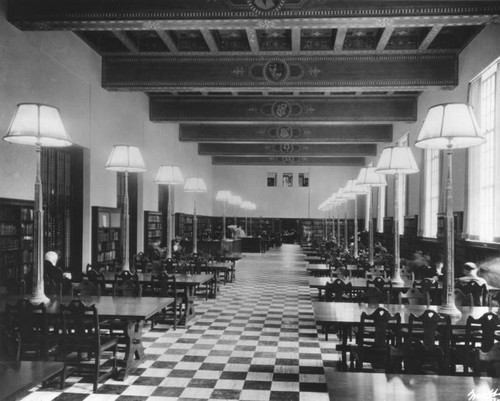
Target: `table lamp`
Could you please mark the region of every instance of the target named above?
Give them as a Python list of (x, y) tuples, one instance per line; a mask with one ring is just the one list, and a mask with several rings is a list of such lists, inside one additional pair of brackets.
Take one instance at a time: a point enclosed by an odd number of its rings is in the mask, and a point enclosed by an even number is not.
[(194, 211), (193, 212), (193, 253), (197, 254), (197, 224), (196, 203), (196, 193), (203, 193), (207, 192), (207, 188), (205, 183), (202, 178), (189, 177), (186, 181), (184, 188), (185, 192), (193, 194)]
[(393, 284), (403, 285), (404, 283), (400, 273), (400, 257), (399, 210), (400, 206), (399, 191), (399, 180), (400, 176), (419, 172), (419, 170), (410, 148), (403, 146), (392, 146), (384, 149), (375, 170), (378, 174), (394, 175), (394, 189), (395, 187), (393, 228), (394, 234), (394, 265), (392, 279)]
[(167, 234), (166, 238), (167, 254), (167, 258), (172, 258), (172, 236), (173, 232), (172, 221), (172, 210), (173, 196), (172, 185), (179, 185), (184, 183), (184, 179), (181, 171), (179, 167), (171, 165), (161, 165), (158, 171), (154, 182), (161, 185), (167, 185), (168, 194), (167, 213)]
[(435, 149), (446, 150), (447, 158), (447, 178), (445, 195), (446, 199), (445, 208), (445, 246), (443, 292), (443, 302), (439, 309), (440, 313), (447, 314), (460, 317), (461, 313), (456, 306), (454, 298), (454, 227), (453, 204), (452, 171), (452, 155), (453, 149), (467, 148), (483, 144), (487, 141), (482, 135), (481, 129), (476, 120), (472, 107), (465, 103), (446, 103), (433, 106), (429, 109), (416, 141), (415, 146), (426, 149)]
[(44, 293), (43, 268), (43, 260), (44, 256), (43, 245), (43, 236), (44, 232), (43, 221), (43, 200), (41, 176), (41, 147), (64, 147), (72, 145), (71, 140), (63, 125), (58, 108), (44, 104), (32, 103), (17, 104), (17, 110), (3, 139), (8, 142), (35, 146), (36, 156), (36, 172), (34, 188), (34, 231), (33, 252), (34, 256), (32, 272), (32, 288), (28, 298), (33, 304), (50, 301)]

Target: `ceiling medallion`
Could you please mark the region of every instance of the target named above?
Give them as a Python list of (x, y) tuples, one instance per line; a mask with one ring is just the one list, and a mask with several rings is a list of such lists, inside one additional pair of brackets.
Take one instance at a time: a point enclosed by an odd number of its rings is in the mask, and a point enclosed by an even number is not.
[(282, 139), (287, 139), (292, 137), (292, 128), (289, 126), (281, 126), (276, 129), (276, 134), (277, 138)]
[(291, 111), (291, 107), (289, 103), (284, 101), (279, 101), (272, 104), (272, 114), (276, 117), (280, 118), (284, 118), (290, 115)]
[(263, 75), (268, 82), (280, 82), (284, 81), (288, 79), (290, 72), (289, 64), (282, 60), (269, 60), (263, 67)]
[(283, 163), (287, 165), (293, 164), (297, 163), (298, 159), (296, 157), (290, 156), (284, 156), (281, 158)]
[(247, 0), (248, 5), (254, 13), (259, 14), (264, 14), (279, 11), (282, 7), (285, 4), (286, 0)]

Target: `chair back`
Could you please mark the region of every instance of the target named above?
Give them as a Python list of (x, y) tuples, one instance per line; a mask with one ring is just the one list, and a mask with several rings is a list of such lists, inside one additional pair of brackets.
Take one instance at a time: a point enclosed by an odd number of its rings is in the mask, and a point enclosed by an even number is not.
[(334, 302), (332, 301), (339, 302), (351, 300), (352, 283), (346, 283), (340, 279), (336, 279), (332, 282), (327, 282), (325, 285), (325, 301), (328, 302)]
[(114, 287), (114, 296), (133, 297), (142, 297), (142, 287), (138, 281), (130, 279), (126, 279), (122, 281), (117, 283)]
[(472, 294), (465, 294), (464, 292), (457, 288), (455, 288), (454, 293), (454, 298), (455, 304), (457, 307), (466, 306), (473, 306), (473, 299)]
[(496, 335), (500, 329), (500, 318), (496, 313), (488, 312), (476, 319), (471, 316), (468, 317), (466, 324), (466, 344), (471, 348), (477, 348), (484, 352), (490, 351), (496, 341)]
[(408, 336), (411, 337), (419, 338), (427, 348), (431, 348), (439, 344), (444, 347), (448, 347), (450, 342), (451, 334), (451, 319), (449, 315), (442, 315), (430, 309), (424, 311), (421, 315), (417, 316), (412, 313), (410, 314), (408, 324)]
[(492, 348), (488, 352), (484, 352), (477, 348), (474, 353), (474, 365), (473, 370), (474, 376), (481, 376), (481, 371), (486, 371), (488, 375), (492, 377), (499, 378), (500, 376), (500, 343), (495, 343)]
[(88, 280), (95, 285), (98, 285), (100, 288), (101, 294), (105, 294), (106, 287), (104, 274), (102, 273), (97, 272), (96, 270), (92, 269), (88, 270), (86, 275)]
[(171, 297), (175, 299), (177, 298), (177, 290), (176, 279), (175, 275), (170, 275), (162, 271), (158, 276), (152, 276), (152, 280), (154, 279), (157, 283), (156, 285), (158, 289), (157, 294), (161, 297)]
[(99, 348), (100, 340), (100, 332), (98, 312), (95, 305), (86, 306), (81, 300), (73, 300), (67, 305), (61, 304), (60, 311), (62, 326), (62, 341), (63, 347), (66, 352), (76, 349), (80, 352), (84, 352), (90, 350), (94, 351)]
[(472, 302), (471, 306), (482, 306), (486, 305), (488, 297), (488, 290), (486, 285), (480, 285), (478, 282), (474, 281), (465, 282), (457, 281), (454, 287), (460, 290), (466, 295), (471, 294), (472, 298)]
[(167, 273), (171, 274), (175, 271), (174, 270), (176, 263), (173, 258), (167, 258), (163, 263), (164, 269), (165, 269)]
[(86, 279), (85, 279), (80, 283), (76, 286), (76, 290), (79, 295), (83, 297), (96, 296), (100, 296), (101, 294), (101, 288), (99, 284), (91, 282), (88, 278)]
[(367, 288), (371, 287), (375, 287), (381, 291), (383, 291), (387, 289), (392, 289), (392, 284), (391, 280), (387, 280), (380, 276), (379, 276), (372, 279), (367, 279), (366, 282), (366, 286)]
[(6, 326), (0, 323), (0, 361), (20, 361), (21, 343), (21, 338), (19, 332), (16, 330), (12, 331), (8, 330)]
[(375, 287), (368, 287), (357, 295), (358, 302), (364, 302), (369, 304), (373, 304), (390, 303), (390, 296), (389, 292), (384, 292)]
[(390, 343), (396, 343), (400, 337), (401, 323), (401, 318), (399, 313), (391, 315), (387, 309), (380, 307), (370, 314), (363, 312), (360, 318), (360, 324), (357, 339), (357, 348), (361, 349), (363, 356), (363, 360), (370, 361), (374, 369), (387, 367), (388, 349)]
[(400, 304), (407, 303), (411, 305), (430, 305), (430, 299), (428, 293), (422, 293), (416, 288), (409, 288), (405, 293), (401, 292), (398, 293), (398, 303)]
[(45, 305), (42, 303), (34, 305), (26, 299), (19, 299), (15, 305), (9, 304), (6, 305), (6, 330), (10, 333), (18, 333), (21, 339), (21, 358), (28, 357), (32, 352), (37, 360), (39, 354), (43, 360), (46, 358), (48, 353), (48, 348), (49, 325)]

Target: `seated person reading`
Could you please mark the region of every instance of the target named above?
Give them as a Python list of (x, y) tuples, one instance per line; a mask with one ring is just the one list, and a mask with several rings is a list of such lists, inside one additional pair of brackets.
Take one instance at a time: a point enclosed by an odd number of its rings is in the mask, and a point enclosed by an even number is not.
[(459, 278), (458, 279), (459, 282), (466, 282), (475, 281), (480, 285), (487, 285), (487, 283), (485, 279), (481, 277), (479, 277), (477, 273), (478, 273), (479, 269), (477, 265), (472, 262), (468, 262), (463, 265), (463, 276)]

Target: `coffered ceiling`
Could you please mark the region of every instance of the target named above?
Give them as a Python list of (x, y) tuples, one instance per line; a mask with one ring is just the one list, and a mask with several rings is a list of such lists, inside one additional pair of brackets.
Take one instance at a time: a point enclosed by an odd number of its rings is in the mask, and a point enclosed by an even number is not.
[(364, 165), (367, 157), (376, 155), (377, 143), (388, 144), (392, 142), (392, 123), (396, 121), (414, 122), (417, 115), (417, 98), (423, 91), (454, 88), (458, 83), (458, 54), (487, 24), (499, 22), (500, 1), (419, 0), (53, 0), (8, 0), (8, 20), (22, 30), (71, 30), (102, 56), (102, 86), (109, 91), (142, 91), (149, 96), (151, 121), (180, 123), (180, 140), (199, 142), (199, 155), (210, 155), (214, 164), (283, 165)]

